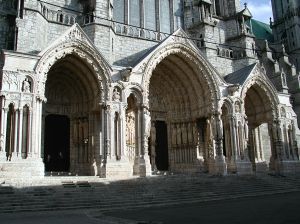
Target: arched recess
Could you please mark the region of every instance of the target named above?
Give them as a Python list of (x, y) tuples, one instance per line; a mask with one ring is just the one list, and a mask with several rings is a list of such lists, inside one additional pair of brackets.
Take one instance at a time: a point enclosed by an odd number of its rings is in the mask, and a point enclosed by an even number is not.
[[(202, 57), (202, 56), (186, 45), (181, 43), (176, 43), (165, 46), (157, 50), (146, 65), (145, 72), (143, 78), (143, 86), (145, 90), (144, 100), (149, 108), (151, 119), (151, 127), (148, 131), (152, 133), (150, 145), (151, 162), (155, 161), (161, 164), (152, 164), (152, 168), (154, 167), (175, 171), (181, 171), (194, 169), (199, 169), (199, 165), (200, 155), (205, 155), (204, 150), (206, 144), (204, 142), (205, 130), (205, 120), (211, 116), (218, 106), (219, 93), (218, 84), (221, 80)], [(157, 148), (152, 153), (154, 144)], [(162, 159), (153, 158), (162, 156)], [(162, 136), (167, 136), (164, 138), (159, 138)], [(203, 142), (200, 142), (202, 138)]]
[[(65, 42), (49, 50), (43, 55), (36, 68), (40, 85), (37, 87), (36, 92), (40, 99), (44, 101), (43, 110), (39, 112), (41, 101), (37, 102), (37, 116), (44, 119), (36, 122), (38, 128), (40, 122), (42, 125), (42, 130), (36, 130), (41, 133), (41, 153), (45, 163), (51, 163), (51, 165), (45, 166), (51, 168), (45, 171), (65, 171), (85, 175), (91, 175), (91, 164), (95, 159), (99, 162), (99, 154), (104, 154), (102, 138), (104, 134), (103, 117), (104, 116), (103, 107), (101, 107), (109, 97), (108, 87), (110, 82), (109, 74), (110, 70), (108, 65), (98, 52), (82, 41), (77, 40)], [(49, 139), (60, 139), (56, 145), (49, 144)], [(70, 166), (66, 166), (69, 162)]]
[(273, 133), (272, 134), (273, 126), (273, 122), (278, 118), (277, 111), (279, 101), (276, 95), (276, 91), (274, 87), (265, 80), (258, 77), (256, 77), (246, 82), (242, 90), (242, 97), (244, 104), (245, 113), (247, 117), (248, 127), (248, 143), (249, 149), (248, 149), (250, 161), (251, 161), (253, 166), (253, 170), (257, 172), (264, 172), (268, 169), (274, 169), (274, 158), (277, 158), (276, 151), (274, 146)]
[(136, 161), (135, 161), (141, 154), (141, 130), (142, 126), (141, 113), (141, 106), (142, 98), (141, 91), (135, 88), (131, 88), (126, 92), (125, 96), (127, 104), (126, 112), (126, 121), (125, 140), (126, 144), (125, 151), (125, 155), (129, 160), (129, 161), (133, 167)]
[(233, 124), (232, 118), (233, 114), (233, 110), (232, 106), (234, 103), (226, 99), (223, 104), (221, 108), (222, 113), (221, 117), (223, 126), (223, 156), (225, 157), (227, 165), (227, 171), (230, 172), (234, 172), (236, 171), (234, 157), (235, 157), (234, 140), (234, 136), (232, 135), (233, 131)]

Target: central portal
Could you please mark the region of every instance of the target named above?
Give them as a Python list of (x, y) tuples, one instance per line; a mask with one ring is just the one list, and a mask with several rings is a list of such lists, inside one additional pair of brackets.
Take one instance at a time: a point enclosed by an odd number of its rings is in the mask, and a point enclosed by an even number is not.
[(59, 172), (69, 172), (70, 162), (70, 120), (67, 116), (59, 115), (48, 115), (45, 119), (45, 128), (44, 157), (46, 172), (54, 171)]
[(165, 122), (163, 121), (157, 121), (155, 122), (156, 134), (156, 150), (155, 148), (156, 154), (156, 165), (158, 170), (163, 171), (167, 171), (169, 167), (168, 158), (168, 143), (167, 138), (168, 140), (167, 131), (167, 126)]

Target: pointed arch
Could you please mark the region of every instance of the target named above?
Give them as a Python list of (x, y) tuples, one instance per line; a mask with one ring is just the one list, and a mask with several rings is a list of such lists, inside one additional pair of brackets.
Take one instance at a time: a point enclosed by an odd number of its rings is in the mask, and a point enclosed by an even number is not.
[[(199, 90), (206, 86), (205, 89), (209, 91), (202, 94), (209, 98), (205, 100), (210, 102), (210, 109), (217, 109), (217, 101), (220, 97), (221, 94), (218, 85), (221, 81), (221, 79), (216, 72), (212, 67), (204, 58), (204, 57), (197, 52), (189, 46), (183, 43), (177, 42), (179, 43), (174, 43), (168, 44), (158, 48), (148, 60), (145, 64), (144, 70), (144, 74), (142, 80), (142, 85), (146, 91), (145, 90), (144, 96), (146, 100), (148, 97), (150, 80), (152, 76), (155, 69), (163, 62), (170, 67), (176, 66), (178, 71), (183, 74), (184, 78), (189, 79), (190, 86), (192, 91), (191, 92), (195, 97), (199, 97), (200, 91)], [(184, 74), (186, 69), (190, 70), (190, 75)]]
[(278, 107), (279, 101), (275, 87), (266, 79), (257, 75), (255, 76), (245, 82), (242, 88), (241, 93), (241, 98), (244, 102), (246, 97), (246, 96), (249, 92), (249, 90), (253, 90), (251, 91), (256, 94), (260, 101), (262, 106), (264, 106), (265, 113), (266, 112), (271, 112), (273, 120), (277, 118), (278, 117), (278, 113), (277, 109)]
[(68, 56), (74, 56), (84, 63), (86, 65), (93, 75), (93, 82), (90, 82), (96, 85), (97, 89), (97, 95), (102, 98), (101, 101), (109, 99), (109, 91), (108, 91), (111, 81), (110, 74), (112, 70), (110, 66), (99, 52), (84, 41), (78, 39), (74, 40), (71, 39), (60, 43), (56, 45), (44, 52), (36, 66), (35, 71), (38, 76), (38, 79), (40, 84), (35, 90), (41, 98), (45, 93), (45, 83), (47, 79), (48, 73), (54, 64), (60, 60), (65, 58)]

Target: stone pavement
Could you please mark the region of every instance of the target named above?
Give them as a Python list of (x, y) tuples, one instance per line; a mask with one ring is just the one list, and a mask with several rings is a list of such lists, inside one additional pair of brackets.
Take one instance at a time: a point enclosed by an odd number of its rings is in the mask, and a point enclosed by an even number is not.
[(73, 211), (63, 211), (41, 212), (34, 213), (30, 212), (26, 212), (5, 214), (0, 214), (1, 224), (66, 224), (70, 223), (75, 224), (134, 224), (138, 222), (112, 217), (107, 217), (100, 214), (102, 213), (92, 210), (75, 210)]
[(172, 206), (157, 208), (149, 208), (134, 210), (112, 211), (114, 212), (105, 213), (105, 215), (118, 217), (140, 221), (136, 223), (148, 223), (179, 224), (194, 224), (198, 223), (205, 224), (228, 224), (240, 223), (247, 224), (264, 224), (268, 223), (277, 224), (296, 224), (300, 223), (300, 215), (299, 211), (300, 201), (300, 192), (293, 193), (290, 193), (253, 197), (228, 200), (205, 202), (192, 204), (184, 204), (176, 206)]
[(194, 203), (192, 204), (184, 204), (173, 206), (156, 207), (133, 209), (115, 210), (104, 213), (98, 210), (85, 210), (63, 211), (28, 213), (0, 214), (1, 223), (6, 224), (64, 224), (68, 223), (77, 224), (178, 224), (195, 224), (193, 223), (209, 224), (220, 223), (225, 224), (229, 223), (258, 224), (272, 223), (273, 224), (298, 224), (300, 219), (299, 207), (300, 203), (300, 192), (288, 193), (237, 199)]

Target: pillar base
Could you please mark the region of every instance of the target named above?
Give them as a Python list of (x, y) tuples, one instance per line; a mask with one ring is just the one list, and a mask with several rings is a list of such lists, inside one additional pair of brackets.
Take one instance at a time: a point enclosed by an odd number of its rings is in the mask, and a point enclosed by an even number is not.
[(6, 153), (2, 151), (0, 151), (0, 163), (6, 161)]
[(255, 172), (258, 173), (267, 173), (269, 169), (268, 170), (268, 165), (266, 161), (262, 161), (260, 162), (255, 162)]
[(134, 162), (133, 169), (133, 175), (139, 176), (141, 177), (150, 176), (152, 172), (151, 171), (151, 167), (150, 160), (148, 158), (144, 158), (143, 156), (139, 157), (136, 157)]
[(253, 170), (252, 163), (248, 160), (237, 160), (236, 163), (237, 174), (242, 175), (251, 175), (253, 174)]
[(215, 175), (227, 175), (227, 164), (226, 164), (224, 156), (218, 156), (214, 159), (211, 159), (208, 163), (209, 173)]
[(101, 165), (99, 174), (100, 176), (101, 177), (117, 179), (124, 179), (132, 177), (132, 174), (131, 167), (128, 161), (118, 160), (109, 160), (111, 159), (107, 160), (106, 164)]
[(5, 161), (1, 160), (0, 161), (0, 177), (4, 179), (8, 179), (8, 180), (13, 178), (20, 179), (24, 179), (39, 178), (44, 177), (45, 173), (45, 168), (42, 159), (26, 159), (14, 161), (6, 161), (6, 158)]
[(230, 173), (237, 173), (237, 168), (236, 163), (234, 159), (234, 158), (227, 159), (226, 157), (227, 168), (227, 172)]
[(284, 175), (287, 174), (293, 174), (300, 173), (300, 161), (298, 160), (290, 160), (292, 161), (287, 160), (285, 161), (281, 161), (279, 167), (279, 173)]

